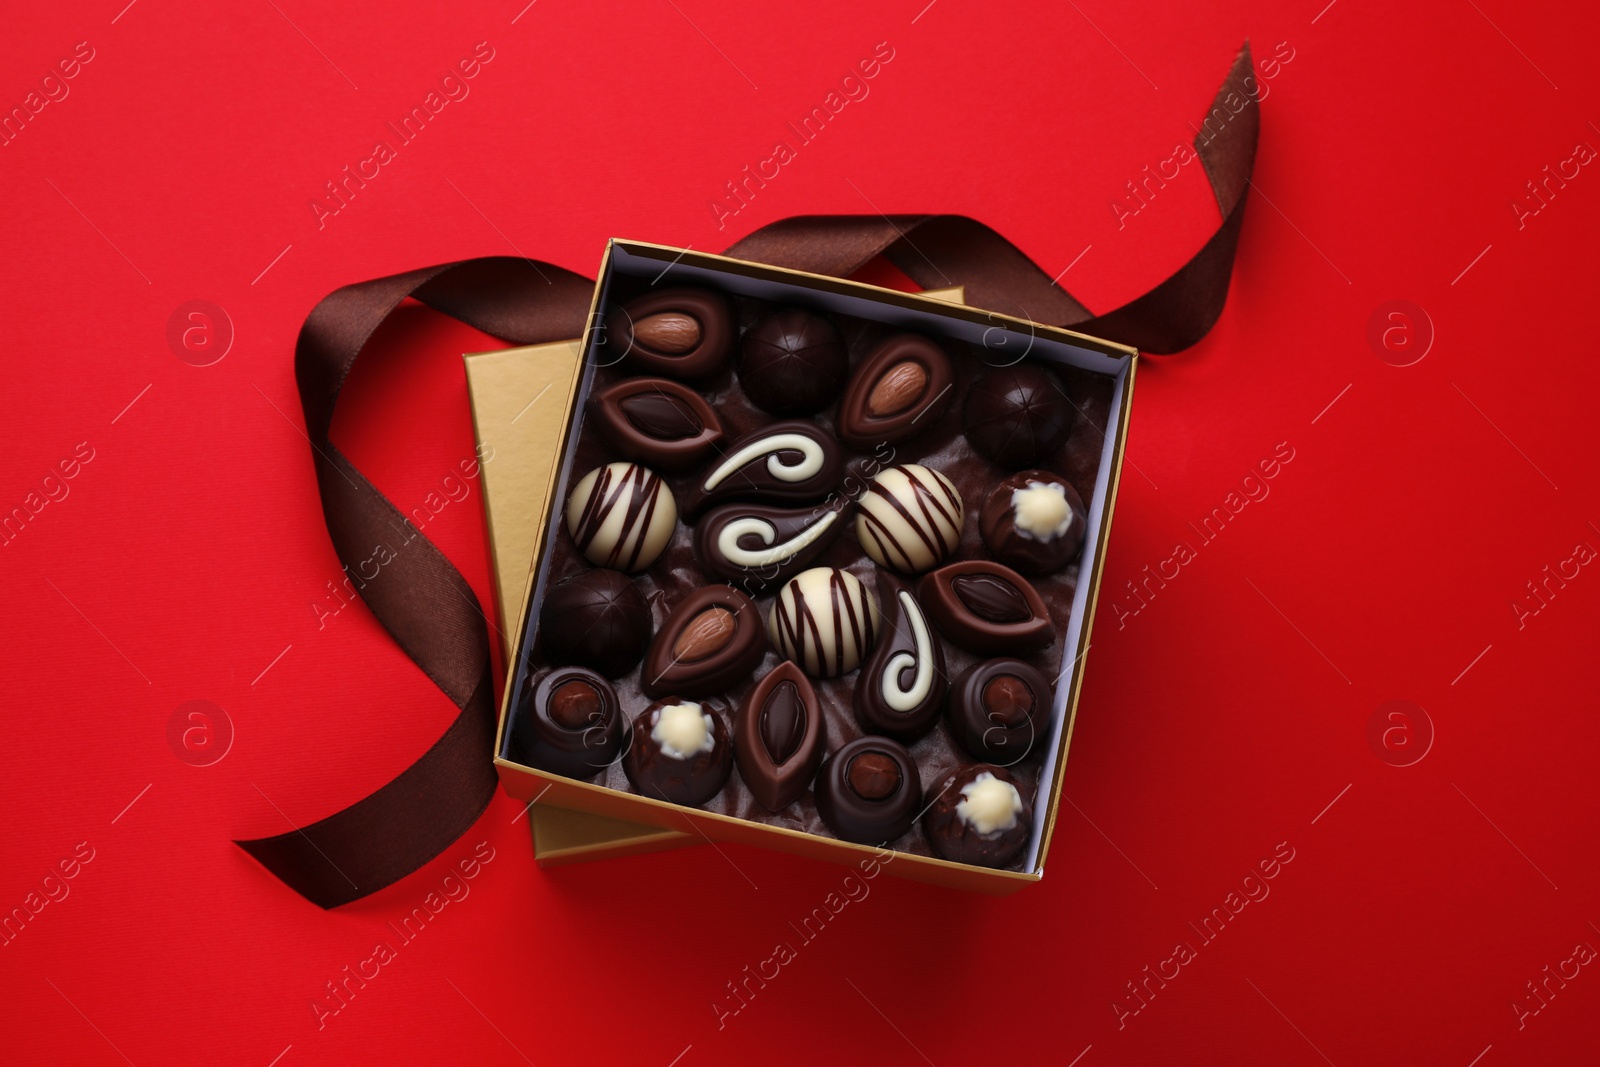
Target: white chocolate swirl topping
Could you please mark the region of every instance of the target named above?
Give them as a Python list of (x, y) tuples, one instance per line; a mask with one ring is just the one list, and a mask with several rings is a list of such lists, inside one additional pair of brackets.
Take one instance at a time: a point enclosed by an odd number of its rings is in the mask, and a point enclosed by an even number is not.
[[(717, 535), (717, 550), (727, 560), (737, 566), (756, 568), (781, 563), (795, 556), (825, 533), (838, 518), (838, 511), (830, 511), (817, 521), (786, 541), (774, 545), (777, 534), (777, 528), (767, 520), (753, 516), (737, 519), (726, 524)], [(747, 534), (755, 534), (768, 548), (755, 550), (740, 547), (739, 541)]]
[[(933, 644), (927, 621), (915, 599), (908, 591), (900, 590), (897, 595), (901, 609), (900, 617), (911, 627), (916, 653), (901, 651), (891, 657), (881, 678), (881, 694), (885, 703), (896, 712), (909, 713), (921, 706), (928, 697), (934, 682)], [(911, 686), (903, 689), (899, 680), (904, 671), (915, 668)]]
[[(812, 438), (800, 433), (780, 433), (758, 439), (745, 445), (726, 457), (704, 480), (703, 489), (709, 492), (746, 465), (764, 455), (768, 455), (767, 468), (772, 477), (784, 482), (799, 483), (818, 474), (824, 465), (825, 455), (822, 446)], [(785, 463), (780, 453), (793, 450), (802, 454), (800, 459), (792, 463)]]
[(963, 798), (956, 806), (956, 815), (981, 835), (987, 835), (1009, 830), (1015, 827), (1023, 806), (1021, 797), (1014, 786), (986, 771), (980, 773), (973, 781), (963, 786), (961, 792)]

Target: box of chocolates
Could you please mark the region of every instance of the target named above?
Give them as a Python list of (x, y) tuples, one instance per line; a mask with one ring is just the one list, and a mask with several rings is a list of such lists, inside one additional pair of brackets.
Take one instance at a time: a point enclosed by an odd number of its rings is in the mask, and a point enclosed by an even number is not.
[(495, 760), (508, 791), (551, 813), (573, 812), (578, 854), (590, 820), (596, 854), (696, 840), (740, 841), (850, 863), (888, 847), (903, 876), (1001, 893), (1041, 877), (1053, 824), (1125, 441), (1135, 364), (1133, 350), (1057, 328), (859, 283), (637, 242), (612, 241), (602, 264), (589, 326), (565, 372), (566, 403), (547, 405), (542, 420), (561, 443), (550, 459), (535, 550), (511, 645)]

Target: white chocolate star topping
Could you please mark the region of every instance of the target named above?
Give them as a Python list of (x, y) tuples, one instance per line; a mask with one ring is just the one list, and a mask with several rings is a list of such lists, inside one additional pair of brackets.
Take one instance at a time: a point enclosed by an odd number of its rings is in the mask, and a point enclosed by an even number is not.
[(715, 744), (711, 714), (703, 712), (701, 705), (693, 701), (663, 706), (657, 714), (651, 733), (652, 740), (660, 746), (664, 754), (674, 759), (687, 760), (698, 754), (711, 751)]
[(983, 836), (1011, 829), (1017, 825), (1017, 817), (1022, 810), (1022, 799), (1014, 786), (986, 771), (980, 773), (974, 780), (962, 787), (961, 793), (963, 798), (956, 806), (956, 815)]
[(1013, 490), (1012, 501), (1016, 528), (1024, 537), (1042, 541), (1051, 540), (1066, 533), (1072, 524), (1073, 514), (1061, 485), (1030, 480), (1025, 487)]

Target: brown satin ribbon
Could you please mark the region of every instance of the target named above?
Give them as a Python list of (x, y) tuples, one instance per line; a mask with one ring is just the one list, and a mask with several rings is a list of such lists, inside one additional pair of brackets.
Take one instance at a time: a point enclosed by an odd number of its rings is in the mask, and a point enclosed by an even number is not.
[[(487, 619), (460, 571), (330, 442), (329, 432), (342, 384), (372, 333), (407, 295), (513, 345), (580, 337), (593, 289), (592, 281), (553, 265), (509, 257), (484, 257), (345, 286), (326, 296), (306, 318), (296, 346), (296, 375), (328, 532), (342, 564), (356, 567), (378, 543), (390, 546), (396, 557), (359, 591), (373, 613), (414, 662), (461, 710), (442, 737), (410, 767), (375, 793), (313, 824), (278, 836), (236, 842), (278, 877), (316, 904), (328, 909), (371, 894), (420, 868), (468, 830), (490, 801), (498, 779), (491, 760), (495, 725)], [(743, 238), (725, 251), (730, 256), (828, 275), (849, 276), (881, 254), (925, 288), (963, 285), (969, 305), (1011, 312), (1127, 343), (1149, 353), (1170, 354), (1196, 343), (1214, 324), (1225, 302), (1258, 137), (1259, 113), (1247, 40), (1212, 103), (1193, 142), (1217, 200), (1223, 222), (1197, 254), (1159, 286), (1104, 316), (1094, 316), (1005, 238), (976, 220), (961, 216), (805, 216), (779, 220)]]

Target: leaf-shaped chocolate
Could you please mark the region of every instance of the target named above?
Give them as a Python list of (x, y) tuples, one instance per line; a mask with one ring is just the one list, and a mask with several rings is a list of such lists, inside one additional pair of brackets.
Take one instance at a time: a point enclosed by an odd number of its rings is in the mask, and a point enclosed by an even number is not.
[(766, 653), (767, 639), (758, 609), (750, 598), (729, 586), (717, 584), (695, 589), (678, 603), (659, 630), (644, 659), (640, 679), (640, 688), (648, 697), (700, 697), (721, 693), (750, 673)]
[(1031, 583), (1006, 566), (987, 560), (968, 560), (941, 567), (919, 581), (916, 596), (945, 637), (964, 648), (980, 655), (1025, 654), (1049, 647), (1056, 633), (1045, 604)]
[(724, 442), (724, 430), (719, 416), (700, 394), (679, 383), (664, 378), (634, 377), (625, 379), (590, 397), (588, 404), (590, 416), (606, 440), (625, 457), (660, 469), (677, 470), (696, 464), (715, 452)]
[(813, 684), (793, 662), (783, 661), (757, 683), (742, 703), (735, 726), (735, 755), (740, 774), (756, 800), (771, 811), (778, 811), (794, 802), (806, 791), (823, 759), (827, 745), (826, 724)]

